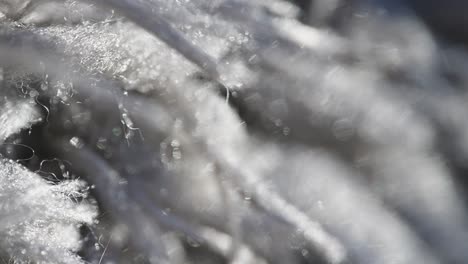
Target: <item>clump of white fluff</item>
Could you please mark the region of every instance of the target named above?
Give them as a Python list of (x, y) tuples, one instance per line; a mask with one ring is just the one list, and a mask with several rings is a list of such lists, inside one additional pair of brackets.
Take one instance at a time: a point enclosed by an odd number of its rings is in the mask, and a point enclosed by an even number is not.
[[(81, 239), (79, 231), (80, 226), (87, 224), (91, 225), (96, 215), (96, 209), (82, 198), (87, 198), (84, 183), (78, 180), (67, 181), (56, 184), (49, 183), (36, 174), (14, 161), (0, 157), (0, 255), (3, 260), (7, 259), (16, 263), (84, 263), (76, 253), (81, 247)], [(0, 132), (1, 137), (0, 144), (14, 145), (14, 143), (1, 143), (5, 139), (14, 134), (40, 120), (39, 115), (34, 106), (26, 101), (19, 101), (15, 103), (8, 100), (4, 102), (0, 116), (1, 125)]]

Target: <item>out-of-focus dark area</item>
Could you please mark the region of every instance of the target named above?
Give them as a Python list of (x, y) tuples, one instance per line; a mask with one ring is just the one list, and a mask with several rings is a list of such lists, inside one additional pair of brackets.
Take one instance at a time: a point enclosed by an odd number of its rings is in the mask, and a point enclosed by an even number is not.
[(0, 263), (96, 263), (176, 263), (282, 264), (286, 263), (339, 264), (468, 264), (468, 81), (468, 35), (467, 4), (460, 0), (308, 0), (82, 0), (0, 0)]

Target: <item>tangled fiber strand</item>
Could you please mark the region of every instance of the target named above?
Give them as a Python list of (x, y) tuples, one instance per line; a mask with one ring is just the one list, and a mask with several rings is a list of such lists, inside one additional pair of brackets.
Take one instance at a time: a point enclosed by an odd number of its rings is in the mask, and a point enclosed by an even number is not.
[[(452, 21), (417, 1), (282, 1), (206, 0), (184, 1), (146, 0), (54, 1), (4, 0), (0, 2), (1, 21), (0, 40), (1, 94), (0, 105), (0, 182), (0, 257), (6, 263), (365, 263), (463, 263), (467, 262), (468, 225), (464, 174), (468, 157), (466, 90), (466, 50), (451, 40), (463, 40), (462, 31), (451, 28), (463, 22), (458, 15)], [(457, 0), (452, 0), (448, 6), (457, 7)]]

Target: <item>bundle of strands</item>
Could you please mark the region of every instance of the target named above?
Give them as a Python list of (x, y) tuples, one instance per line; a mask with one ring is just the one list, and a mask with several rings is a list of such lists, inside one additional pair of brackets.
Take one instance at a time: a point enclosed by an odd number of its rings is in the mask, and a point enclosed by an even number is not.
[[(468, 195), (464, 176), (468, 168), (468, 54), (460, 41), (465, 37), (464, 1), (365, 1), (317, 0), (311, 1), (251, 0), (0, 0), (0, 263), (187, 263), (442, 264), (468, 263)], [(448, 17), (443, 8), (456, 15)]]

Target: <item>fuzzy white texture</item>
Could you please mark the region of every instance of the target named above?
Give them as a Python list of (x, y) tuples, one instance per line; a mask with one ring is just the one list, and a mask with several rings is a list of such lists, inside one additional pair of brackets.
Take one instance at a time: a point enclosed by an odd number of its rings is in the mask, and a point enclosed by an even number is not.
[(17, 133), (22, 129), (27, 128), (38, 122), (42, 120), (34, 105), (28, 101), (21, 101), (17, 102), (5, 101), (1, 108), (0, 113), (0, 125), (3, 129), (0, 129), (0, 142), (2, 142), (7, 138), (13, 134)]
[(96, 215), (95, 208), (84, 202), (76, 202), (82, 198), (86, 197), (86, 194), (80, 191), (83, 187), (83, 183), (78, 181), (65, 182), (57, 185), (52, 185), (20, 165), (10, 160), (1, 160), (0, 179), (0, 217), (2, 221), (0, 228), (1, 237), (0, 244), (2, 252), (18, 263), (28, 263), (32, 260), (36, 263), (82, 263), (81, 259), (73, 253), (80, 249), (81, 241), (79, 233), (79, 227), (84, 224), (91, 224)]
[[(0, 163), (0, 260), (8, 259), (14, 263), (56, 263), (84, 263), (75, 253), (81, 248), (81, 238), (78, 230), (83, 224), (91, 225), (96, 216), (96, 208), (85, 201), (77, 202), (87, 197), (84, 183), (78, 180), (68, 181), (57, 184), (48, 183), (41, 177), (16, 162), (2, 157)], [(4, 140), (42, 120), (36, 106), (28, 100), (13, 100), (5, 96), (0, 114), (0, 145), (12, 146), (16, 143), (3, 143)]]
[[(45, 1), (27, 8), (19, 2), (9, 1), (9, 8), (0, 5), (7, 20), (3, 22), (8, 31), (36, 37), (63, 59), (41, 72), (39, 89), (32, 84), (30, 89), (51, 100), (51, 136), (43, 146), (70, 159), (74, 168), (96, 186), (103, 208), (116, 214), (114, 218), (128, 229), (118, 242), (109, 240), (115, 249), (127, 243), (149, 258), (170, 260), (171, 244), (160, 240), (161, 230), (189, 234), (208, 227), (218, 229), (243, 249), (247, 248), (269, 263), (295, 263), (297, 250), (308, 261), (315, 261), (312, 250), (330, 262), (349, 261), (363, 264), (464, 263), (468, 256), (462, 245), (468, 243), (468, 214), (464, 204), (465, 190), (455, 184), (460, 177), (450, 166), (462, 168), (468, 159), (467, 80), (465, 74), (468, 58), (466, 50), (441, 43), (419, 19), (411, 15), (396, 18), (380, 10), (356, 7), (340, 30), (324, 26), (324, 21), (332, 19), (340, 1), (317, 1), (308, 25), (297, 22), (298, 9), (284, 1), (199, 0), (193, 1), (136, 0), (105, 0), (100, 7), (73, 1)], [(71, 202), (66, 195), (73, 195), (76, 182), (49, 185), (32, 173), (10, 161), (3, 161), (0, 166), (5, 182), (0, 196), (17, 201), (14, 206), (4, 203), (6, 227), (10, 216), (27, 224), (11, 226), (13, 231), (0, 246), (9, 255), (22, 257), (15, 250), (24, 247), (26, 256), (38, 262), (57, 259), (58, 263), (79, 260), (70, 253), (79, 248), (79, 236), (68, 224), (90, 223), (94, 215), (92, 207)], [(0, 121), (10, 125), (0, 130), (1, 140), (39, 120), (33, 106), (16, 102), (0, 111)], [(10, 87), (37, 83), (21, 74), (9, 72)], [(219, 76), (200, 69), (200, 58), (215, 60)], [(172, 30), (163, 26), (152, 28), (145, 23), (155, 17), (169, 21)], [(229, 260), (229, 253), (209, 245), (216, 244), (216, 236), (208, 236), (206, 246)], [(67, 236), (38, 236), (46, 230), (62, 231)], [(114, 7), (121, 9), (97, 17), (96, 11)], [(219, 96), (217, 86), (224, 85), (221, 90), (234, 98)], [(43, 249), (41, 237), (54, 242)], [(183, 259), (191, 253), (179, 250), (177, 258)], [(170, 42), (177, 38), (179, 33), (186, 41)], [(208, 80), (196, 80), (199, 75), (208, 75)], [(85, 169), (92, 164), (100, 173)], [(66, 73), (53, 75), (58, 68)], [(237, 106), (240, 115), (228, 102)], [(72, 83), (85, 78), (88, 82)], [(193, 224), (205, 226), (198, 230)], [(126, 213), (130, 205), (133, 214)]]

